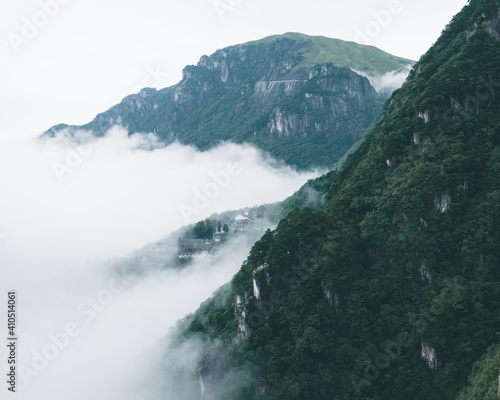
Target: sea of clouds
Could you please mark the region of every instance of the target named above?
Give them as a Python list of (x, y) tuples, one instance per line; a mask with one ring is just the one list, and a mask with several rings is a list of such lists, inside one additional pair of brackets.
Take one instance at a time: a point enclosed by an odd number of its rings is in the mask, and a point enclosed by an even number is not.
[[(215, 263), (208, 260), (200, 260), (183, 269), (153, 268), (139, 277), (128, 279), (118, 275), (109, 267), (117, 257), (126, 258), (128, 254), (162, 238), (184, 225), (204, 219), (217, 212), (279, 201), (292, 194), (309, 179), (319, 176), (319, 171), (297, 172), (250, 146), (227, 143), (205, 152), (176, 143), (164, 147), (151, 135), (128, 135), (123, 128), (115, 127), (103, 137), (96, 139), (84, 132), (77, 135), (77, 141), (63, 136), (48, 140), (31, 137), (0, 136), (0, 294), (4, 299), (0, 319), (6, 321), (7, 291), (17, 290), (18, 380), (16, 389), (20, 400), (152, 399), (161, 396), (153, 390), (159, 378), (153, 358), (160, 355), (151, 350), (175, 322), (194, 310), (219, 287), (228, 282), (238, 270), (252, 246), (252, 240), (243, 237), (234, 241)], [(7, 371), (7, 348), (2, 344), (0, 354), (1, 371)]]

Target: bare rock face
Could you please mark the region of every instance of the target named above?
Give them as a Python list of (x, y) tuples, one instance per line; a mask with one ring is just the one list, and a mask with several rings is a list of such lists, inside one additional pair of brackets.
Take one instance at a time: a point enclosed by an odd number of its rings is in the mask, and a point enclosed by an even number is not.
[(420, 268), (420, 272), (422, 280), (430, 284), (432, 283), (432, 275), (427, 266), (424, 261), (423, 263), (422, 261)]
[[(367, 79), (346, 68), (338, 68), (331, 64), (325, 64), (306, 69), (300, 69), (292, 73), (289, 71), (300, 62), (286, 56), (276, 63), (269, 63), (265, 72), (262, 65), (252, 65), (256, 70), (249, 75), (247, 62), (252, 59), (251, 54), (254, 48), (242, 53), (239, 47), (217, 52), (211, 57), (203, 57), (197, 67), (187, 67), (184, 72), (184, 79), (175, 90), (175, 105), (184, 112), (194, 112), (213, 100), (211, 93), (218, 91), (222, 85), (227, 91), (237, 91), (241, 101), (238, 106), (238, 113), (243, 114), (245, 110), (254, 109), (268, 117), (260, 123), (276, 136), (294, 139), (316, 134), (323, 135), (333, 135), (340, 134), (346, 130), (346, 124), (352, 125), (352, 121), (348, 121), (353, 112), (371, 115), (373, 104), (379, 102), (380, 97)], [(292, 44), (287, 39), (274, 45), (276, 51), (282, 51)], [(176, 129), (170, 124), (161, 129)], [(264, 75), (258, 76), (259, 70)], [(270, 60), (263, 60), (265, 64)]]
[(444, 195), (436, 196), (434, 202), (434, 203), (436, 211), (442, 213), (446, 212), (451, 202), (451, 197), (447, 194), (442, 194)]
[(322, 288), (324, 296), (328, 303), (331, 308), (334, 308), (337, 314), (340, 313), (340, 298), (333, 288), (333, 281), (331, 280), (322, 280), (321, 283)]
[(493, 19), (487, 20), (483, 22), (483, 28), (488, 32), (490, 36), (496, 40), (500, 40), (500, 11)]
[(249, 305), (248, 301), (244, 301), (240, 295), (237, 295), (235, 303), (235, 312), (238, 319), (237, 338), (240, 345), (249, 340), (250, 340), (252, 331), (250, 326), (247, 322), (247, 319), (249, 311)]
[(261, 301), (261, 287), (264, 280), (268, 285), (270, 281), (270, 276), (268, 271), (269, 265), (267, 264), (263, 264), (253, 271), (253, 286), (254, 296), (258, 303)]
[(422, 348), (422, 352), (421, 355), (424, 359), (429, 367), (430, 368), (434, 370), (438, 370), (438, 361), (435, 349), (429, 346), (426, 342), (422, 342), (421, 344)]

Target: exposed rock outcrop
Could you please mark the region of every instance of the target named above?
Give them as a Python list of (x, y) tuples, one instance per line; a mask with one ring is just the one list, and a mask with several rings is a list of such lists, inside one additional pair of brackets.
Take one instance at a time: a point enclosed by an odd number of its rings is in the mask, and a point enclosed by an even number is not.
[(429, 367), (430, 368), (434, 370), (438, 370), (438, 361), (435, 349), (431, 347), (425, 342), (421, 342), (421, 344), (422, 350), (421, 355), (424, 359)]

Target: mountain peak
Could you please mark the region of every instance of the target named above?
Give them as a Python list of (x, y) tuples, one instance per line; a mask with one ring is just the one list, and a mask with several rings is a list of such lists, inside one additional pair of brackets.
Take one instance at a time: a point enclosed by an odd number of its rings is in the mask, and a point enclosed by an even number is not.
[[(72, 134), (79, 129), (90, 130), (96, 136), (104, 135), (113, 125), (125, 126), (129, 133), (152, 132), (166, 143), (176, 140), (185, 144), (193, 145), (202, 150), (215, 146), (222, 141), (252, 144), (268, 152), (275, 157), (299, 168), (330, 168), (355, 144), (378, 119), (386, 99), (408, 74), (411, 61), (393, 56), (373, 47), (319, 36), (309, 36), (298, 33), (287, 33), (222, 49), (209, 56), (202, 56), (198, 64), (185, 67), (182, 80), (177, 85), (160, 90), (144, 89), (138, 94), (126, 97), (121, 103), (100, 114), (90, 123), (80, 127), (59, 125), (49, 130), (45, 135), (52, 136), (62, 131)], [(393, 74), (389, 85), (380, 78), (387, 73)]]
[(259, 40), (249, 42), (235, 47), (242, 46), (249, 46), (263, 44), (268, 44), (276, 41), (285, 40), (290, 40), (295, 42), (293, 49), (301, 53), (303, 58), (300, 67), (308, 68), (318, 64), (331, 63), (338, 67), (346, 67), (354, 70), (363, 71), (367, 71), (381, 75), (396, 70), (413, 65), (414, 61), (395, 56), (385, 52), (373, 46), (364, 45), (349, 41), (321, 36), (313, 36), (296, 32), (286, 32), (288, 33), (272, 35)]

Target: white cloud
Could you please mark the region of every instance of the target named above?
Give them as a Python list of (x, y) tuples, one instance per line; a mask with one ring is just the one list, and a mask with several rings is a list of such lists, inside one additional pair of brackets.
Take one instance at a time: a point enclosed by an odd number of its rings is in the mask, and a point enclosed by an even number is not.
[[(22, 246), (26, 242), (41, 255), (53, 255), (54, 251), (47, 243), (57, 245), (61, 251), (81, 259), (89, 255), (101, 257), (116, 256), (146, 244), (185, 224), (185, 219), (178, 208), (183, 204), (192, 206), (196, 191), (202, 191), (206, 185), (213, 181), (211, 174), (226, 170), (228, 163), (237, 163), (242, 171), (214, 198), (209, 200), (208, 205), (191, 218), (197, 220), (205, 218), (215, 212), (276, 201), (291, 195), (303, 182), (319, 173), (298, 173), (287, 167), (270, 166), (261, 152), (249, 146), (225, 144), (206, 152), (199, 152), (193, 148), (176, 144), (151, 151), (138, 149), (156, 144), (151, 137), (136, 135), (128, 138), (124, 130), (116, 127), (105, 137), (93, 142), (91, 151), (79, 160), (74, 157), (78, 152), (78, 145), (62, 138), (57, 142), (35, 142), (29, 139), (7, 143), (0, 148), (0, 167), (4, 172), (0, 177), (0, 184), (4, 194), (0, 200), (1, 209), (4, 215), (0, 218), (0, 230), (9, 235), (13, 246)], [(60, 181), (53, 168), (61, 165), (65, 166)]]
[[(68, 323), (75, 322), (80, 331), (49, 365), (25, 387), (19, 375), (19, 400), (143, 398), (139, 395), (127, 397), (115, 395), (131, 381), (139, 391), (145, 366), (141, 360), (141, 353), (163, 335), (180, 318), (192, 311), (218, 287), (230, 280), (248, 254), (252, 242), (238, 242), (213, 265), (203, 260), (182, 271), (162, 271), (154, 268), (118, 294), (106, 291), (123, 288), (109, 274), (107, 259), (125, 255), (151, 242), (158, 240), (185, 223), (179, 209), (179, 204), (192, 202), (194, 188), (202, 189), (212, 178), (210, 172), (224, 171), (229, 163), (238, 163), (241, 172), (199, 213), (200, 220), (216, 212), (280, 200), (291, 194), (318, 172), (300, 173), (270, 161), (253, 147), (224, 144), (205, 153), (176, 143), (165, 148), (159, 146), (152, 136), (128, 136), (121, 128), (115, 128), (107, 135), (79, 149), (77, 144), (66, 139), (46, 142), (31, 139), (3, 140), (0, 144), (0, 230), (3, 239), (0, 245), (0, 294), (12, 289), (18, 290), (20, 351), (20, 362), (29, 367), (33, 359), (32, 349), (41, 352), (50, 342), (48, 335), (64, 331)], [(67, 165), (68, 153), (72, 171), (65, 174), (61, 183), (52, 169), (53, 162)], [(92, 299), (100, 299), (109, 304), (90, 321)], [(0, 361), (5, 359), (5, 349), (1, 348)], [(0, 319), (6, 321), (2, 310)]]
[(355, 70), (355, 72), (361, 75), (366, 77), (374, 88), (379, 94), (387, 95), (391, 95), (394, 91), (402, 86), (406, 79), (412, 67), (413, 66), (409, 65), (398, 70), (389, 72), (385, 74), (381, 75), (370, 74), (362, 71)]

